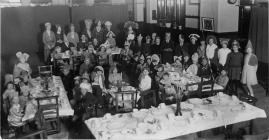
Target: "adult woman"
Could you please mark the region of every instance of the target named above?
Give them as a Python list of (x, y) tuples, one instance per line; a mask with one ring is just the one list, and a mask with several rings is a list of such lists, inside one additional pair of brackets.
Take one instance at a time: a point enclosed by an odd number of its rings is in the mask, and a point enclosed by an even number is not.
[(242, 73), (242, 77), (241, 81), (243, 84), (247, 84), (248, 89), (251, 96), (254, 96), (253, 89), (252, 90), (252, 85), (254, 85), (258, 84), (257, 79), (256, 73), (257, 71), (258, 66), (258, 62), (257, 58), (255, 54), (253, 54), (253, 49), (251, 41), (249, 40), (247, 45), (246, 48), (246, 54), (244, 60), (244, 64)]
[(56, 46), (60, 46), (64, 41), (64, 37), (65, 35), (63, 31), (61, 26), (58, 24), (56, 26), (56, 35), (55, 33), (56, 41)]
[(44, 60), (45, 62), (48, 61), (48, 58), (50, 55), (51, 50), (54, 48), (56, 41), (55, 35), (51, 30), (51, 23), (47, 22), (46, 24), (45, 22), (45, 27), (47, 29), (43, 32), (43, 36), (44, 50)]
[(67, 40), (72, 43), (73, 43), (76, 48), (77, 46), (78, 41), (79, 43), (79, 37), (77, 33), (76, 31), (75, 33), (75, 28), (74, 24), (71, 24), (70, 27), (70, 31), (67, 35)]
[(102, 27), (102, 22), (100, 20), (96, 20), (96, 26), (93, 30), (93, 34), (92, 34), (94, 39), (95, 37), (99, 43), (100, 44), (102, 44), (105, 40), (105, 32), (103, 28)]
[(83, 22), (85, 23), (85, 28), (83, 32), (81, 33), (87, 36), (86, 37), (89, 42), (92, 41), (92, 34), (91, 30), (92, 26), (92, 20), (91, 19), (87, 19)]
[(109, 82), (109, 87), (114, 86), (115, 86), (120, 82), (122, 81), (122, 74), (117, 72), (119, 71), (118, 70), (116, 66), (112, 66), (110, 69), (109, 76), (109, 80), (108, 78)]

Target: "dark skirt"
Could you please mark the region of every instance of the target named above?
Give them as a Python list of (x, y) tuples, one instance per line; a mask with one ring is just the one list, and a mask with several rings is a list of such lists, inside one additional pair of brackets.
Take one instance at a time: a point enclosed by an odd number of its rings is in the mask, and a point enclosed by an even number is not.
[(229, 68), (228, 72), (228, 76), (230, 80), (240, 80), (241, 78), (241, 74), (242, 68), (240, 67), (233, 67)]

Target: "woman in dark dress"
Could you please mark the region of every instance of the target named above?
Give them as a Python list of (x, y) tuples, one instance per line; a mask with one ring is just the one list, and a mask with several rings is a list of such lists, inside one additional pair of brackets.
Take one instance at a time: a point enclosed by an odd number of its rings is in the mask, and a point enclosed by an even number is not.
[(87, 19), (83, 22), (85, 23), (85, 27), (82, 33), (82, 34), (86, 35), (87, 40), (90, 42), (92, 41), (92, 30), (91, 32), (92, 27), (92, 23), (93, 23), (91, 19)]
[(243, 55), (239, 50), (240, 47), (238, 41), (234, 40), (232, 44), (232, 52), (228, 54), (226, 62), (225, 69), (227, 69), (228, 73), (228, 76), (230, 80), (230, 84), (233, 89), (237, 94), (238, 92), (238, 87), (240, 87), (242, 86), (240, 82), (241, 78), (241, 75), (243, 63), (244, 60)]
[(162, 44), (162, 60), (163, 64), (167, 63), (171, 63), (169, 64), (173, 63), (173, 53), (174, 43), (171, 39), (171, 33), (167, 32), (165, 35), (165, 40)]
[(159, 36), (157, 36), (156, 39), (155, 44), (151, 45), (151, 52), (152, 56), (153, 54), (157, 54), (160, 55), (161, 53), (161, 40)]
[(99, 44), (100, 44), (104, 43), (105, 39), (105, 31), (102, 27), (102, 23), (99, 19), (98, 21), (97, 19), (96, 26), (93, 30), (92, 34), (93, 38), (96, 38), (98, 40)]
[(56, 41), (56, 46), (62, 46), (60, 45), (64, 42), (64, 38), (65, 36), (64, 31), (63, 31), (61, 26), (58, 24), (56, 26), (56, 35), (55, 33)]

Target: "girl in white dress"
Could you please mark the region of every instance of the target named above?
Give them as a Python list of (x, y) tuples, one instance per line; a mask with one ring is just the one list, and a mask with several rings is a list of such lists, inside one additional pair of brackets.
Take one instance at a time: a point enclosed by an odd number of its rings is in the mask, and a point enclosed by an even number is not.
[(248, 43), (246, 47), (246, 53), (244, 60), (244, 65), (242, 73), (242, 77), (241, 81), (243, 84), (247, 84), (248, 89), (251, 96), (254, 96), (253, 89), (252, 90), (252, 85), (254, 85), (258, 84), (256, 73), (258, 68), (258, 60), (255, 54), (253, 54), (253, 49), (252, 44), (249, 40)]

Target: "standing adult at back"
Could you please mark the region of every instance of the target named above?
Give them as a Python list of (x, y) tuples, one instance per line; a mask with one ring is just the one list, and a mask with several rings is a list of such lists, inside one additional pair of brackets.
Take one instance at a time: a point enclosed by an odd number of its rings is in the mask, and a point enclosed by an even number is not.
[(171, 34), (170, 32), (166, 32), (165, 35), (165, 39), (162, 44), (162, 59), (163, 63), (171, 63), (169, 64), (173, 63), (173, 53), (174, 43), (171, 39)]
[(45, 22), (45, 26), (46, 30), (43, 33), (42, 40), (43, 38), (44, 48), (44, 61), (47, 62), (48, 60), (48, 56), (49, 58), (50, 54), (54, 47), (56, 42), (56, 40), (54, 32), (51, 31), (51, 23), (47, 22), (46, 24)]

